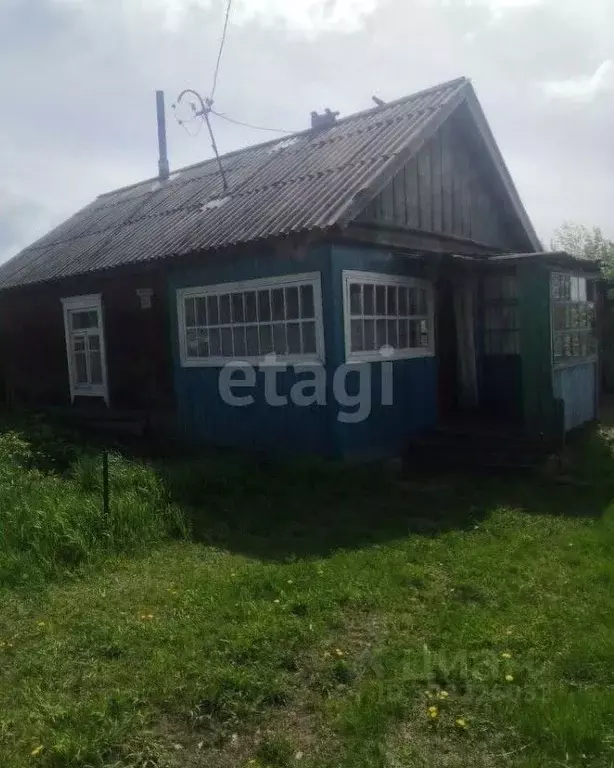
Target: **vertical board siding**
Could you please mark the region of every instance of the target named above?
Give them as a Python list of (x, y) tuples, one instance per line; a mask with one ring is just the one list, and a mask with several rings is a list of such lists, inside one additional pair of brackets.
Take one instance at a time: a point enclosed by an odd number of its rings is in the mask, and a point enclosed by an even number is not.
[(487, 162), (468, 143), (456, 120), (451, 118), (371, 202), (360, 216), (360, 220), (409, 227), (426, 231), (466, 237), (500, 249), (523, 250), (527, 243), (514, 232), (512, 221), (500, 197), (494, 193)]
[(597, 418), (596, 389), (597, 364), (593, 362), (554, 370), (554, 395), (564, 403), (564, 415), (565, 431), (569, 431)]

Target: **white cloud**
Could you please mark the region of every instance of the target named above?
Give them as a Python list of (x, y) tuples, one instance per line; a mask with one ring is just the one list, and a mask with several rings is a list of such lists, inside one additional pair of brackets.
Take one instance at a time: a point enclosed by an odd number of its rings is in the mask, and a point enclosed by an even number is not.
[(547, 96), (554, 98), (559, 98), (580, 101), (591, 101), (601, 92), (611, 87), (613, 83), (612, 73), (613, 65), (611, 59), (603, 62), (591, 76), (583, 76), (561, 80), (552, 80), (541, 83), (540, 87)]
[[(265, 26), (281, 26), (289, 30), (311, 36), (331, 31), (352, 33), (362, 28), (368, 16), (374, 12), (381, 0), (235, 0), (232, 12), (233, 22), (237, 24), (249, 23), (254, 20)], [(225, 6), (222, 0), (161, 0), (128, 0), (120, 6), (125, 19), (142, 17), (146, 14), (154, 15), (161, 19), (166, 29), (173, 31), (179, 31), (189, 12), (195, 8), (206, 10), (217, 8), (222, 12)], [(98, 4), (99, 0), (55, 0), (59, 4), (70, 5), (93, 6)]]

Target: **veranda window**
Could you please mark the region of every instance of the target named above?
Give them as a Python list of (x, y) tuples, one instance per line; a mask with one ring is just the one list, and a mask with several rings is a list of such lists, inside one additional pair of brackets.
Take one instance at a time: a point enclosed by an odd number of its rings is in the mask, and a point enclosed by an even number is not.
[(348, 360), (382, 360), (381, 349), (387, 348), (388, 356), (396, 359), (430, 356), (434, 355), (433, 309), (433, 290), (430, 282), (416, 278), (350, 271), (344, 271), (344, 305), (346, 344), (346, 356)]
[(595, 281), (584, 276), (564, 273), (551, 273), (551, 299), (553, 355), (555, 364), (565, 364), (578, 360), (594, 358), (597, 353), (595, 295)]
[(324, 358), (320, 278), (319, 272), (307, 274), (185, 289), (177, 291), (182, 365), (186, 366), (197, 365), (221, 365), (232, 360), (256, 362), (273, 353), (280, 359), (291, 362), (320, 361)]
[(520, 355), (520, 333), (518, 303), (518, 288), (516, 275), (491, 275), (485, 278), (484, 285), (484, 350), (486, 355)]

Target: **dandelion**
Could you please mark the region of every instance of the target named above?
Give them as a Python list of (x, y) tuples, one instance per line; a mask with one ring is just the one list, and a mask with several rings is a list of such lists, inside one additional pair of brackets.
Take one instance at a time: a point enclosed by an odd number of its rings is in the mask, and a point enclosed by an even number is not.
[(43, 621), (39, 621), (38, 623), (37, 621), (37, 626), (41, 628), (45, 627), (45, 622)]
[(504, 659), (510, 659), (512, 658), (510, 653), (508, 652), (503, 652), (500, 656)]
[(514, 679), (512, 675), (511, 674), (507, 674), (505, 677), (506, 682), (510, 683), (513, 682)]
[(274, 602), (274, 604), (280, 604), (280, 600), (278, 599), (276, 599), (272, 602)]
[(42, 752), (44, 748), (43, 745), (41, 745), (31, 751), (31, 756), (35, 757), (39, 756)]
[(344, 652), (340, 649), (338, 647), (335, 651), (335, 652), (338, 657), (342, 657), (344, 654)]
[(432, 706), (428, 707), (428, 714), (431, 719), (435, 719), (439, 716), (439, 711), (437, 706)]
[(293, 583), (293, 580), (291, 579), (290, 579), (286, 582), (290, 585), (294, 584)]
[(465, 729), (468, 727), (466, 722), (463, 718), (459, 718), (454, 722), (456, 722), (456, 726), (461, 729)]
[(443, 690), (438, 693), (438, 698), (441, 699), (446, 699), (449, 697), (449, 693), (447, 691)]

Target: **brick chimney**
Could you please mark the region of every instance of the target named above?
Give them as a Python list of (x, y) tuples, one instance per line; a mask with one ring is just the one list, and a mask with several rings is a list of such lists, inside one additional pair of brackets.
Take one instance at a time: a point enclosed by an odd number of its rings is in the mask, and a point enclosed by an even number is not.
[(333, 112), (328, 108), (326, 108), (323, 114), (318, 114), (317, 110), (311, 112), (311, 125), (312, 129), (327, 128), (335, 125), (337, 121), (336, 118), (341, 114), (337, 111)]

